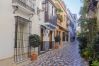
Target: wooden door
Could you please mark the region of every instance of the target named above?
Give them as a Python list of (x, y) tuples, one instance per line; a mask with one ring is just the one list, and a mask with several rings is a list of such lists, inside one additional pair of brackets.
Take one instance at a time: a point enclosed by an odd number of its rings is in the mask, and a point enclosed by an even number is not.
[(43, 29), (41, 27), (41, 41), (40, 50), (43, 51)]
[(49, 36), (49, 47), (51, 50), (53, 46), (52, 43), (52, 31), (50, 31)]

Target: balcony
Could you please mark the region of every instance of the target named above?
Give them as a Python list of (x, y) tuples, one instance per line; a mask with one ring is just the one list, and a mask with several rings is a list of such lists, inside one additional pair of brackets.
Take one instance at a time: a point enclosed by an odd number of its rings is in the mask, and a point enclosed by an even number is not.
[(56, 16), (52, 16), (47, 20), (50, 20), (45, 23), (46, 28), (51, 29), (49, 30), (54, 30), (56, 28), (57, 24), (57, 17)]
[(57, 24), (57, 16), (51, 16), (49, 22), (54, 25), (56, 26)]
[(47, 28), (51, 30), (55, 29), (57, 25), (57, 17), (56, 16), (52, 16), (49, 20), (49, 21), (45, 23), (46, 28)]
[(31, 11), (34, 12), (34, 1), (32, 0), (12, 0), (13, 6), (17, 6), (22, 8), (19, 9), (25, 9), (26, 11), (26, 9)]

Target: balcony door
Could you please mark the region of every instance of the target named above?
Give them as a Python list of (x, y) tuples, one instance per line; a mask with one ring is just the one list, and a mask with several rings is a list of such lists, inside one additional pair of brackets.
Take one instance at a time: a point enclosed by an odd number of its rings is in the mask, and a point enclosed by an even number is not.
[(42, 27), (41, 30), (41, 41), (40, 50), (43, 51), (43, 33), (44, 31)]

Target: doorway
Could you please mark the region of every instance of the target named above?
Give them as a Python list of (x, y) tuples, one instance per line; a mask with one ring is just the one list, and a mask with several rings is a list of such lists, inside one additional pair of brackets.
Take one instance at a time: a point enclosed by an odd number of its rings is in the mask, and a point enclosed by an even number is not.
[(44, 34), (43, 36), (44, 31), (42, 27), (41, 30), (41, 40), (40, 51), (43, 51), (43, 38)]
[(17, 62), (22, 62), (27, 59), (28, 59), (29, 56), (31, 51), (29, 51), (30, 47), (29, 46), (29, 41), (30, 29), (31, 21), (28, 20), (24, 18), (17, 16), (15, 18), (16, 23), (15, 26), (15, 39), (14, 52), (14, 61)]
[(49, 36), (49, 49), (52, 49), (53, 48), (52, 41), (52, 31), (50, 31)]

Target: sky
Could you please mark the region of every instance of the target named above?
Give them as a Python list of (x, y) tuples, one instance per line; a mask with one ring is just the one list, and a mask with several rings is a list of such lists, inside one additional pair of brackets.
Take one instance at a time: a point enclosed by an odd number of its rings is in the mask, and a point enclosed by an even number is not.
[(64, 0), (65, 3), (67, 8), (73, 13), (78, 15), (77, 16), (79, 19), (80, 14), (79, 16), (80, 7), (82, 6), (81, 0)]

